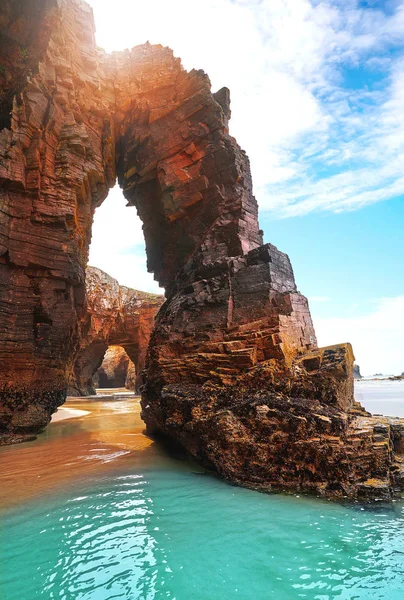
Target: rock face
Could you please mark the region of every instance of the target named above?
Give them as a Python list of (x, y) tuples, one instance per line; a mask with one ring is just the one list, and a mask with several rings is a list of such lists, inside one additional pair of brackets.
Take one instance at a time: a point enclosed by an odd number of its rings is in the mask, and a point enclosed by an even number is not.
[(125, 382), (125, 388), (128, 390), (133, 391), (138, 393), (140, 391), (137, 382), (137, 377), (136, 368), (134, 364), (130, 359), (129, 361), (128, 368), (127, 370)]
[[(125, 350), (120, 346), (110, 346), (105, 353), (103, 361), (93, 377), (93, 385), (97, 388), (120, 388), (128, 386), (129, 389), (134, 389), (136, 384), (136, 374), (134, 378), (131, 371), (137, 372), (134, 363), (129, 358)], [(133, 381), (133, 388), (131, 385)]]
[[(86, 313), (79, 323), (80, 331), (80, 347), (76, 357), (70, 379), (68, 392), (70, 396), (83, 396), (95, 394), (93, 376), (101, 366), (105, 356), (104, 377), (111, 380), (111, 385), (101, 385), (101, 387), (119, 387), (125, 385), (130, 359), (134, 365), (136, 375), (133, 388), (139, 389), (142, 382), (142, 372), (144, 368), (147, 348), (157, 313), (163, 302), (164, 297), (135, 290), (122, 286), (114, 279), (101, 270), (94, 267), (88, 267), (86, 273)], [(115, 372), (122, 382), (116, 385), (112, 382)], [(99, 374), (99, 383), (102, 383), (103, 375)], [(108, 348), (112, 346), (114, 350), (109, 353)]]
[[(65, 396), (68, 378), (73, 369), (78, 392), (89, 390), (94, 363), (100, 362), (108, 344), (120, 344), (131, 354), (132, 338), (124, 342), (112, 332), (127, 333), (141, 300), (137, 292), (127, 291), (118, 302), (106, 298), (106, 274), (89, 275), (86, 287), (98, 290), (85, 313), (85, 274), (93, 213), (117, 178), (130, 205), (135, 206), (143, 222), (149, 270), (166, 290), (166, 301), (158, 315), (148, 350), (142, 401), (143, 415), (148, 427), (172, 436), (200, 460), (215, 467), (224, 477), (250, 487), (311, 490), (328, 496), (389, 495), (403, 481), (399, 464), (402, 448), (400, 423), (369, 417), (353, 400), (353, 355), (349, 344), (318, 349), (306, 298), (297, 291), (288, 257), (261, 238), (247, 157), (229, 134), (230, 102), (227, 88), (212, 94), (209, 79), (202, 71), (185, 71), (170, 49), (147, 44), (110, 56), (95, 46), (91, 8), (79, 0), (50, 0), (33, 16), (29, 1), (4, 0), (2, 10), (2, 76), (7, 88), (2, 100), (0, 143), (0, 360), (0, 430), (4, 436), (22, 435), (42, 428)], [(119, 331), (121, 315), (126, 314), (125, 327)], [(24, 52), (14, 55), (23, 39)], [(121, 298), (117, 288), (111, 298)]]
[(353, 369), (353, 375), (355, 380), (359, 380), (362, 379), (362, 376), (360, 372), (360, 366), (356, 364), (354, 364)]

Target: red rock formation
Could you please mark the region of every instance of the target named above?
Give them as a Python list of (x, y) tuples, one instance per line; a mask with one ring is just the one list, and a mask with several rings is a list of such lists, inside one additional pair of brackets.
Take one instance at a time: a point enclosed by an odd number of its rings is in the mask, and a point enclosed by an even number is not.
[[(0, 430), (17, 434), (38, 430), (48, 422), (51, 414), (65, 399), (68, 378), (78, 341), (78, 321), (83, 312), (85, 272), (93, 211), (106, 196), (115, 179), (114, 149), (111, 119), (107, 118), (110, 94), (102, 87), (96, 66), (100, 59), (95, 46), (91, 10), (83, 3), (46, 2), (40, 12), (30, 1), (21, 2), (6, 0), (2, 4), (1, 49), (14, 47), (13, 54), (1, 52), (0, 62), (8, 88), (7, 99), (12, 96), (12, 114), (3, 113), (3, 128), (0, 132), (0, 364)], [(28, 59), (29, 69), (14, 74), (14, 55), (18, 46)]]
[(353, 352), (349, 344), (317, 349), (306, 301), (296, 290), (289, 260), (268, 244), (239, 258), (216, 263), (193, 272), (192, 283), (181, 288), (162, 308), (150, 343), (142, 405), (142, 416), (151, 431), (161, 431), (178, 441), (205, 465), (212, 467), (228, 480), (260, 490), (301, 490), (331, 497), (389, 497), (394, 490), (402, 487), (404, 480), (404, 463), (403, 448), (396, 440), (398, 431), (404, 431), (404, 420), (372, 417), (353, 401)]
[[(231, 480), (255, 487), (313, 490), (327, 495), (389, 494), (403, 479), (398, 460), (402, 452), (401, 423), (371, 419), (353, 403), (352, 380), (353, 354), (348, 344), (318, 350), (306, 299), (297, 291), (288, 257), (269, 244), (262, 246), (248, 160), (228, 131), (230, 113), (228, 89), (212, 94), (208, 77), (201, 71), (186, 72), (168, 48), (146, 44), (111, 56), (96, 47), (91, 9), (80, 0), (47, 1), (33, 19), (29, 1), (4, 0), (3, 28), (0, 63), (7, 94), (2, 97), (0, 143), (0, 362), (0, 430), (7, 435), (36, 431), (47, 423), (53, 410), (64, 400), (68, 376), (74, 364), (79, 377), (106, 349), (104, 336), (95, 335), (106, 326), (101, 320), (104, 286), (100, 285), (89, 317), (84, 314), (85, 271), (93, 211), (104, 199), (117, 176), (129, 204), (135, 206), (143, 222), (149, 269), (166, 289), (167, 300), (160, 311), (149, 348), (142, 404), (146, 424), (176, 438), (191, 452)], [(138, 307), (129, 306), (126, 332)], [(24, 40), (24, 53), (14, 56), (20, 38)], [(107, 342), (124, 344), (113, 337)]]
[[(69, 396), (84, 396), (95, 393), (93, 382), (93, 376), (101, 366), (108, 348), (112, 346), (116, 350), (110, 354), (110, 370), (122, 360), (122, 354), (130, 358), (134, 364), (137, 375), (134, 387), (139, 388), (142, 382), (142, 372), (144, 367), (147, 348), (154, 325), (155, 317), (163, 301), (163, 297), (121, 286), (117, 281), (98, 268), (88, 267), (86, 273), (86, 310), (84, 318), (80, 322), (80, 347), (75, 360), (69, 384)], [(125, 385), (129, 359), (127, 359), (122, 385)]]

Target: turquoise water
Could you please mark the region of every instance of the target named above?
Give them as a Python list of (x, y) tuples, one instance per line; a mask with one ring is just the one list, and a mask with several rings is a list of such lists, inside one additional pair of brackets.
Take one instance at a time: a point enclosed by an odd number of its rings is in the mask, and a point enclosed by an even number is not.
[[(101, 422), (89, 416), (79, 420), (51, 425), (52, 432), (32, 445), (38, 459), (49, 460), (49, 445), (56, 438), (67, 448), (70, 438), (81, 459), (85, 461), (84, 449), (104, 455), (104, 468), (90, 470), (72, 480), (56, 485), (1, 511), (0, 566), (0, 600), (79, 600), (143, 599), (200, 600), (319, 599), (403, 600), (404, 596), (404, 504), (397, 502), (387, 506), (342, 505), (313, 498), (263, 494), (231, 486), (208, 474), (186, 460), (167, 455), (156, 444), (139, 453), (125, 452), (123, 461), (106, 458), (105, 436), (94, 435), (94, 425)], [(123, 434), (129, 427), (127, 414), (113, 415), (115, 429), (121, 421)], [(15, 448), (0, 458), (17, 456)], [(18, 498), (18, 487), (9, 492)]]

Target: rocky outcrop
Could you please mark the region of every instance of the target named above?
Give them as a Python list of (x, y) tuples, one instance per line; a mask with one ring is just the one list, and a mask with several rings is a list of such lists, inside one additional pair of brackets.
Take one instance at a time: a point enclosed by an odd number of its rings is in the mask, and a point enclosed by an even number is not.
[[(313, 398), (308, 399), (269, 389), (241, 387), (234, 396), (234, 390), (210, 389), (189, 385), (185, 386), (171, 386), (163, 390), (161, 403), (161, 416), (167, 432), (189, 449), (196, 458), (208, 467), (212, 467), (227, 480), (261, 491), (296, 491), (311, 492), (321, 496), (337, 498), (390, 499), (392, 494), (403, 489), (404, 469), (402, 438), (403, 420), (384, 417), (373, 417), (358, 406), (348, 414)], [(262, 385), (266, 378), (263, 372)]]
[[(93, 376), (93, 384), (94, 388), (124, 388), (128, 382), (129, 389), (131, 389), (132, 373), (128, 380), (128, 372), (133, 370), (136, 372), (135, 366), (128, 356), (124, 349), (120, 346), (110, 346), (107, 350), (105, 354), (101, 365)], [(136, 384), (136, 376), (135, 376), (132, 389), (134, 389)]]
[(216, 264), (201, 277), (196, 271), (193, 285), (182, 289), (171, 302), (175, 302), (175, 312), (167, 302), (162, 308), (149, 347), (142, 416), (151, 431), (159, 431), (179, 441), (202, 463), (213, 468), (230, 481), (261, 490), (299, 490), (329, 497), (389, 497), (393, 490), (400, 487), (396, 476), (401, 470), (401, 446), (393, 444), (393, 421), (385, 418), (382, 432), (379, 418), (372, 418), (353, 398), (353, 353), (349, 344), (317, 349), (306, 301), (296, 290), (288, 258), (268, 244), (238, 259)]
[(133, 391), (137, 393), (141, 390), (139, 390), (139, 386), (137, 383), (137, 377), (136, 368), (134, 364), (130, 359), (129, 361), (125, 383), (125, 388), (128, 390)]
[(11, 128), (11, 115), (15, 96), (25, 88), (28, 76), (37, 70), (39, 62), (49, 42), (53, 20), (50, 15), (57, 5), (57, 0), (43, 0), (39, 3), (34, 4), (29, 0), (3, 0), (0, 17), (0, 117), (0, 129)]
[[(30, 3), (4, 0), (2, 43), (6, 94), (3, 98), (0, 138), (0, 351), (0, 429), (3, 438), (38, 431), (65, 397), (68, 378), (73, 370), (78, 393), (89, 391), (94, 365), (99, 366), (108, 344), (121, 344), (132, 358), (137, 344), (129, 334), (139, 328), (138, 312), (144, 300), (133, 290), (123, 291), (101, 272), (87, 278), (87, 289), (95, 290), (93, 305), (85, 302), (85, 274), (93, 213), (117, 178), (130, 205), (136, 207), (143, 224), (149, 270), (166, 290), (166, 300), (159, 312), (149, 345), (142, 396), (143, 417), (150, 428), (172, 436), (202, 462), (214, 466), (224, 477), (250, 487), (311, 490), (328, 496), (389, 495), (400, 485), (401, 423), (371, 418), (353, 400), (353, 352), (348, 344), (318, 350), (307, 301), (297, 290), (288, 257), (270, 244), (263, 245), (247, 156), (229, 134), (230, 103), (227, 89), (212, 94), (209, 79), (202, 71), (185, 71), (170, 49), (146, 44), (110, 56), (95, 46), (92, 12), (81, 0), (47, 1), (33, 19)], [(13, 54), (4, 35), (22, 36), (26, 51), (20, 61)]]
[[(120, 387), (125, 385), (129, 366), (129, 359), (133, 362), (136, 375), (134, 386), (138, 390), (142, 382), (142, 372), (144, 368), (147, 348), (157, 313), (163, 301), (163, 297), (121, 286), (117, 281), (101, 270), (94, 267), (88, 267), (86, 278), (86, 313), (79, 323), (80, 329), (80, 347), (75, 360), (69, 383), (69, 396), (83, 396), (95, 394), (93, 378), (98, 369), (103, 365), (103, 373), (99, 373), (99, 387)], [(105, 385), (107, 379), (111, 380), (111, 385)], [(119, 385), (114, 383), (115, 378), (120, 380)], [(109, 346), (114, 350), (108, 351)]]
[(360, 366), (356, 364), (354, 364), (353, 369), (353, 375), (355, 380), (359, 380), (362, 379), (362, 376), (360, 372)]
[[(186, 72), (170, 49), (146, 44), (129, 51), (108, 55), (95, 46), (92, 10), (80, 0), (45, 1), (33, 19), (32, 3), (7, 0), (2, 3), (1, 57), (7, 89), (0, 134), (0, 394), (0, 429), (3, 433), (36, 431), (49, 422), (52, 412), (64, 401), (67, 385), (80, 342), (79, 322), (84, 316), (85, 275), (94, 209), (104, 200), (118, 176), (130, 204), (135, 204), (143, 221), (149, 268), (168, 290), (188, 261), (209, 244), (209, 259), (242, 253), (261, 242), (256, 220), (257, 208), (251, 189), (247, 158), (227, 132), (229, 113), (227, 91), (212, 95), (208, 77), (201, 71)], [(24, 41), (24, 57), (28, 57), (26, 69), (14, 55), (20, 39)]]

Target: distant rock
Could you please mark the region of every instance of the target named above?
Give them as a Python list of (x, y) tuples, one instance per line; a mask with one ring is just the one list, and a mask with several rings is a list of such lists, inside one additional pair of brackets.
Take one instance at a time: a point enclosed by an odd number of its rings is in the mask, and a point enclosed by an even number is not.
[(400, 381), (404, 380), (404, 373), (400, 374), (402, 375), (392, 376), (387, 379), (394, 381)]
[(132, 391), (137, 391), (137, 374), (135, 365), (130, 359), (129, 361), (127, 373), (125, 384), (125, 388)]
[(354, 364), (353, 369), (353, 375), (355, 380), (359, 380), (362, 379), (362, 376), (360, 372), (360, 366), (356, 364)]
[[(124, 371), (118, 365), (121, 357), (127, 355), (135, 366), (136, 375), (132, 372), (131, 378), (135, 377), (135, 386), (130, 380), (131, 389), (139, 388), (150, 336), (154, 323), (155, 316), (164, 300), (162, 296), (136, 290), (119, 285), (118, 281), (99, 269), (89, 266), (86, 271), (86, 311), (80, 323), (80, 347), (73, 366), (69, 384), (69, 396), (85, 396), (94, 394), (97, 384), (102, 387), (124, 387), (129, 364)], [(98, 381), (93, 380), (94, 375), (103, 363), (104, 356), (107, 356), (106, 369), (98, 373)], [(108, 354), (107, 349), (112, 346), (119, 349), (120, 355), (115, 356), (114, 352)], [(118, 385), (114, 383), (114, 369), (122, 382)], [(109, 378), (112, 384), (106, 384)]]
[(136, 378), (136, 369), (135, 365), (121, 346), (110, 346), (105, 354), (102, 365), (93, 376), (93, 384), (94, 388), (116, 388), (125, 387), (129, 390), (134, 391), (137, 383)]
[[(95, 387), (104, 388), (120, 388), (125, 387), (129, 369), (135, 368), (133, 363), (122, 346), (114, 346), (110, 346), (106, 352), (101, 366), (97, 371), (95, 378), (93, 376), (93, 382)], [(132, 390), (135, 386), (134, 383)]]

